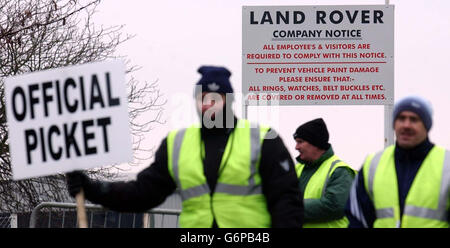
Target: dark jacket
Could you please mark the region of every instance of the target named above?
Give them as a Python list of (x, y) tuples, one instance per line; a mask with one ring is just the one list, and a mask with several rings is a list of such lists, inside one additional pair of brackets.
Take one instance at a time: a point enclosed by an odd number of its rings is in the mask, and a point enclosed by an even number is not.
[[(352, 182), (355, 176), (353, 171), (347, 168), (340, 167), (336, 169), (330, 178), (327, 184), (324, 196), (319, 199), (304, 199), (304, 219), (305, 223), (312, 222), (325, 222), (340, 219), (344, 216), (345, 205), (347, 201)], [(299, 187), (301, 192), (305, 192), (306, 187), (310, 179), (324, 161), (335, 154), (331, 146), (320, 158), (312, 163), (306, 163), (297, 157), (298, 162), (305, 164), (299, 179)]]
[[(400, 210), (400, 219), (403, 214), (404, 206), (406, 197), (414, 179), (422, 163), (434, 145), (427, 138), (426, 140), (413, 149), (406, 150), (401, 148), (397, 145), (395, 147), (394, 158), (398, 184), (398, 191)], [(364, 175), (362, 167), (351, 189), (351, 195), (346, 206), (346, 214), (350, 222), (349, 227), (354, 228), (373, 227), (373, 224), (376, 219), (375, 209), (373, 203), (370, 199), (364, 185)], [(450, 211), (448, 215), (450, 220)]]
[[(176, 185), (169, 173), (168, 166), (166, 138), (164, 138), (155, 155), (155, 161), (147, 168), (138, 174), (136, 181), (107, 183), (101, 182), (92, 182), (85, 190), (86, 198), (95, 203), (101, 204), (113, 210), (133, 212), (148, 210), (162, 203), (166, 197), (175, 191)], [(266, 198), (272, 222), (272, 227), (301, 227), (303, 222), (303, 207), (301, 193), (298, 188), (298, 182), (292, 160), (283, 142), (279, 136), (274, 139), (265, 139), (262, 145), (260, 165), (259, 170), (262, 181), (262, 191)], [(218, 171), (226, 143), (230, 134), (235, 128), (226, 128), (210, 129), (202, 128), (202, 139), (205, 145), (204, 172), (210, 189), (214, 190), (218, 177)], [(285, 166), (287, 161), (288, 167)]]

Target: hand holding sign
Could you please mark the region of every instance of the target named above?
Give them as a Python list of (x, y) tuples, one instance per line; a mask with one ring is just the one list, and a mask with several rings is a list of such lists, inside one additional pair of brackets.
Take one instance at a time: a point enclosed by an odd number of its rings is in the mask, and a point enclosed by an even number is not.
[(84, 208), (84, 188), (87, 187), (90, 182), (89, 177), (80, 171), (75, 171), (66, 174), (67, 184), (68, 190), (70, 195), (76, 199), (77, 209), (77, 217), (79, 221), (79, 228), (86, 228), (88, 227), (87, 223), (86, 212)]
[(73, 197), (74, 197), (83, 190), (83, 188), (87, 186), (90, 182), (90, 179), (86, 174), (81, 171), (74, 171), (66, 174), (67, 186), (69, 194)]

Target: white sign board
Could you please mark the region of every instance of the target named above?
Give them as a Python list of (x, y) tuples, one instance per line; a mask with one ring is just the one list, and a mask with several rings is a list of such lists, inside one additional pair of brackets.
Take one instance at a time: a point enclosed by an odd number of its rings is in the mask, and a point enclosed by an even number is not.
[(244, 6), (242, 17), (243, 22), (242, 65), (242, 90), (248, 105), (256, 105), (269, 101), (276, 101), (280, 105), (310, 105), (314, 104), (333, 105), (337, 104), (350, 105), (364, 104), (369, 105), (379, 104), (380, 105), (393, 104), (394, 98), (394, 5), (347, 6), (339, 5), (337, 6)]
[(5, 95), (7, 111), (7, 122), (9, 130), (9, 143), (13, 176), (14, 180), (48, 175), (118, 163), (131, 161), (132, 151), (125, 82), (125, 64), (121, 61), (112, 61), (87, 64), (41, 71), (8, 78), (5, 81)]

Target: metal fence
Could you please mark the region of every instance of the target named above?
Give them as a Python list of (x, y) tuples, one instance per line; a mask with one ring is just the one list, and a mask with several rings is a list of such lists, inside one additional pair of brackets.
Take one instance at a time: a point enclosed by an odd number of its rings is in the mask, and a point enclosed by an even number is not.
[[(178, 227), (178, 218), (181, 211), (180, 210), (172, 209), (156, 208), (144, 213), (122, 213), (108, 210), (99, 205), (85, 204), (89, 227), (94, 228), (163, 228), (167, 227), (171, 228)], [(72, 228), (77, 227), (76, 203), (44, 202), (36, 206), (33, 210), (30, 217), (29, 228), (38, 228)]]

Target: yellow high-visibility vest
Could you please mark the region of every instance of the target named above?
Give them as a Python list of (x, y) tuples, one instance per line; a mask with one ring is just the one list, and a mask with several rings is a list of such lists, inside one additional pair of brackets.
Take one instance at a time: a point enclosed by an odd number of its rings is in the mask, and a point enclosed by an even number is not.
[[(326, 184), (336, 168), (343, 167), (348, 168), (354, 172), (354, 170), (347, 164), (339, 159), (339, 156), (333, 155), (322, 163), (317, 170), (312, 176), (308, 182), (305, 189), (304, 196), (304, 200), (311, 199), (320, 199), (324, 195), (326, 188)], [(310, 223), (306, 223), (302, 226), (305, 228), (346, 228), (349, 222), (345, 215), (343, 218), (336, 220), (325, 222)], [(296, 166), (297, 177), (300, 178), (302, 172), (305, 165), (299, 162)]]
[(418, 171), (407, 195), (403, 212), (403, 216), (400, 216), (400, 210), (398, 194), (398, 185), (394, 157), (394, 153), (395, 147), (392, 145), (383, 151), (368, 156), (363, 166), (365, 188), (373, 202), (376, 212), (376, 219), (374, 223), (374, 227), (388, 228), (399, 227), (412, 227), (417, 228), (440, 227), (449, 227), (447, 216), (450, 204), (449, 190), (450, 180), (450, 152), (439, 146), (434, 146), (425, 158)]
[(237, 125), (228, 139), (219, 169), (219, 176), (215, 190), (212, 196), (204, 173), (202, 156), (204, 149), (201, 137), (200, 128), (193, 126), (189, 128), (170, 132), (167, 138), (169, 171), (171, 176), (176, 183), (182, 199), (182, 210), (179, 220), (180, 227), (211, 227), (214, 219), (219, 227), (271, 227), (271, 218), (268, 211), (265, 197), (262, 193), (261, 178), (259, 172), (259, 164), (262, 142), (269, 128), (263, 127), (250, 128), (250, 122), (246, 120), (238, 120)]

